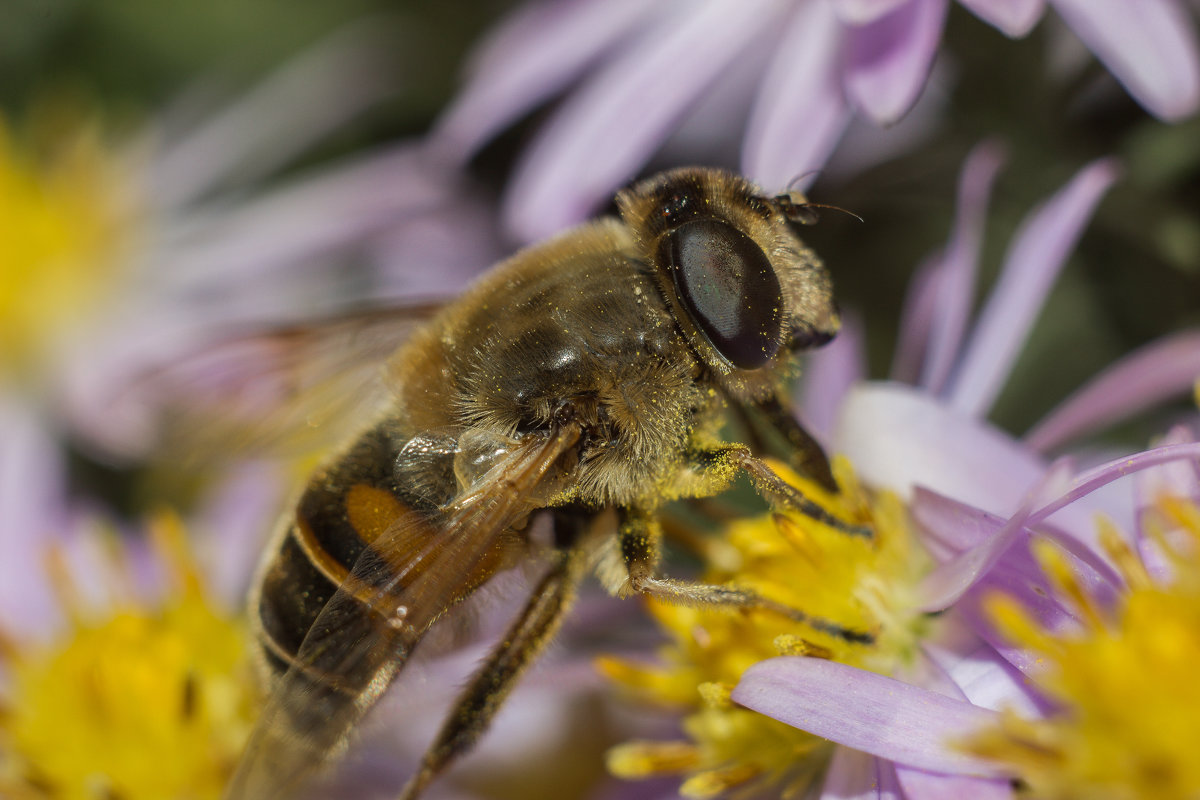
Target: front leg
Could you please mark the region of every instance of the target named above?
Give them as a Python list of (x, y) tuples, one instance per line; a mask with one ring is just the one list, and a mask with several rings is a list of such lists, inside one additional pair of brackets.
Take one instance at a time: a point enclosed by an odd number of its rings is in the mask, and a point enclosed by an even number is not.
[(814, 629), (840, 638), (848, 642), (867, 644), (874, 642), (873, 634), (854, 630), (769, 599), (751, 590), (736, 587), (665, 578), (657, 576), (662, 532), (657, 520), (647, 512), (623, 507), (618, 513), (620, 551), (626, 568), (629, 589), (671, 603), (697, 607), (717, 607), (765, 610), (780, 614)]
[(689, 463), (693, 471), (705, 477), (707, 483), (717, 485), (730, 480), (737, 471), (745, 472), (751, 479), (757, 491), (763, 496), (774, 499), (785, 507), (798, 512), (847, 535), (872, 538), (873, 534), (870, 528), (853, 524), (832, 515), (828, 510), (809, 499), (799, 489), (784, 481), (766, 462), (756, 457), (745, 445), (732, 444), (708, 449), (694, 451), (689, 454)]

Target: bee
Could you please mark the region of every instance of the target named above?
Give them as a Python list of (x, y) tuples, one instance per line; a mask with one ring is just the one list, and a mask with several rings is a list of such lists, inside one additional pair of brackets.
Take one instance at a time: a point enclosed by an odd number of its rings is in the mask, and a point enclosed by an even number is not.
[[(669, 501), (710, 497), (746, 472), (761, 494), (855, 535), (865, 532), (831, 516), (784, 482), (748, 446), (722, 441), (720, 430), (731, 409), (782, 436), (797, 467), (831, 490), (837, 489), (822, 451), (779, 399), (798, 352), (829, 342), (840, 327), (829, 273), (796, 234), (812, 207), (797, 191), (772, 197), (738, 175), (694, 167), (660, 174), (617, 194), (618, 215), (583, 225), (504, 260), (456, 300), (414, 326), (407, 315), (374, 312), (364, 328), (345, 327), (359, 352), (343, 359), (378, 357), (385, 331), (416, 328), (384, 363), (386, 400), (356, 437), (311, 477), (266, 554), (251, 602), (256, 648), (270, 696), (225, 798), (231, 800), (289, 797), (346, 749), (351, 732), (435, 629), (489, 580), (540, 553), (546, 563), (528, 603), (466, 685), (400, 796), (412, 799), (483, 735), (503, 699), (556, 632), (590, 568), (613, 595), (649, 595), (676, 603), (767, 608), (851, 639), (866, 637), (745, 590), (665, 578), (658, 572), (662, 535), (658, 511)], [(548, 513), (554, 525), (553, 546), (534, 542), (528, 534), (530, 517)]]

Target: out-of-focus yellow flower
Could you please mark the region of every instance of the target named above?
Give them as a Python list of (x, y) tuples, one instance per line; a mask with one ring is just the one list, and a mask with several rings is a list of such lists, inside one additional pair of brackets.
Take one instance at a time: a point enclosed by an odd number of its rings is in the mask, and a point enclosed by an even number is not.
[(120, 269), (120, 251), (130, 237), (129, 188), (121, 183), (112, 155), (106, 151), (94, 129), (84, 126), (46, 148), (50, 151), (41, 154), (21, 145), (0, 117), (0, 251), (0, 380), (30, 379), (42, 359), (53, 358), (56, 339), (75, 328), (94, 308), (102, 306)]
[[(167, 571), (171, 589), (154, 605), (129, 598), (98, 617), (79, 607), (63, 570), (55, 571), (70, 623), (47, 647), (8, 643), (0, 659), (12, 681), (0, 715), (0, 796), (19, 800), (97, 800), (108, 797), (126, 800), (216, 800), (233, 769), (252, 722), (254, 703), (249, 672), (243, 662), (245, 634), (242, 622), (216, 608), (201, 583), (178, 521), (165, 515), (151, 526), (155, 557)], [(129, 595), (126, 586), (114, 586), (114, 593)]]

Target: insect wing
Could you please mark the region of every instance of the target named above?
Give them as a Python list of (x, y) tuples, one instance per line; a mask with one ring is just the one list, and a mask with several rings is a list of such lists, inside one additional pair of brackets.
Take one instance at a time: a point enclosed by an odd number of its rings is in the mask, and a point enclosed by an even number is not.
[(286, 673), (277, 683), (249, 741), (238, 770), (226, 792), (226, 800), (261, 800), (289, 797), (311, 780), (330, 758), (345, 748), (348, 732), (383, 693), (432, 622), (494, 573), (508, 531), (538, 505), (529, 499), (562, 478), (556, 464), (580, 437), (579, 428), (572, 425), (544, 435), (528, 435), (490, 470), (443, 509), (432, 513), (407, 512), (395, 520), (359, 557), (349, 575), (318, 616)]
[(158, 450), (209, 461), (234, 452), (301, 453), (336, 442), (352, 432), (351, 426), (360, 426), (364, 414), (380, 406), (389, 395), (383, 367), (388, 357), (445, 304), (433, 302), (364, 309), (302, 324), (247, 331), (203, 347), (169, 365), (151, 370), (129, 389), (134, 401), (148, 405), (158, 418)]

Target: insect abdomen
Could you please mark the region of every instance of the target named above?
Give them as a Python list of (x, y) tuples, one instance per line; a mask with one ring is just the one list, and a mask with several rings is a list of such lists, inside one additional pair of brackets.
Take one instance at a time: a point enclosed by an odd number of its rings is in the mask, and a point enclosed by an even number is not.
[[(396, 486), (392, 468), (397, 446), (386, 421), (365, 433), (342, 458), (316, 474), (309, 483), (263, 571), (255, 610), (257, 640), (270, 684), (291, 667), (317, 617), (347, 579), (360, 555), (398, 516), (414, 510)], [(379, 667), (396, 656), (383, 647), (356, 662), (352, 671), (347, 671), (342, 653), (332, 651), (328, 659), (307, 658), (303, 667), (318, 693), (337, 703), (336, 696), (353, 699), (373, 678)], [(368, 631), (382, 624), (376, 617), (383, 609), (369, 609), (367, 601), (377, 587), (368, 583), (345, 595), (349, 598), (342, 623)], [(375, 581), (384, 580), (389, 576), (380, 574)]]

